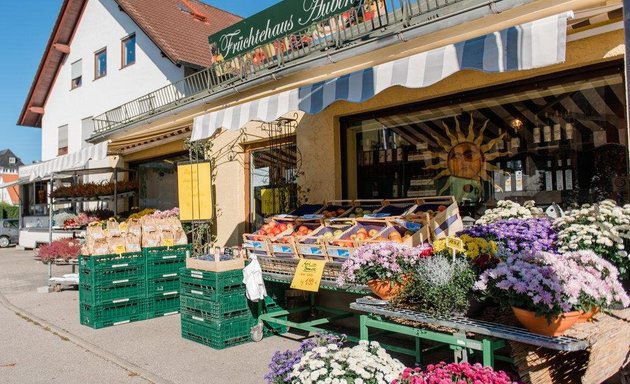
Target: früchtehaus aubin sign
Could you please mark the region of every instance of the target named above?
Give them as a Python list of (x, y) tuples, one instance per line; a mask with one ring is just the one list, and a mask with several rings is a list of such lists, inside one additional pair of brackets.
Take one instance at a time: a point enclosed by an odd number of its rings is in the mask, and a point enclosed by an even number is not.
[(285, 0), (233, 25), (209, 37), (209, 43), (217, 49), (216, 54), (221, 54), (226, 60), (283, 37), (287, 35), (304, 29), (312, 24), (332, 17), (362, 4), (364, 0)]

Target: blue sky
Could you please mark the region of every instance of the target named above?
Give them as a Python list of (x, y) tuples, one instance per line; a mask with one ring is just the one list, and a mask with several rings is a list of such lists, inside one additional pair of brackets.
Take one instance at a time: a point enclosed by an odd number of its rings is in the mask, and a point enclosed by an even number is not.
[[(3, 16), (3, 21), (0, 25), (0, 36), (3, 36), (4, 48), (0, 58), (0, 149), (10, 148), (27, 164), (40, 159), (41, 147), (40, 129), (35, 128), (17, 127), (16, 123), (29, 90), (62, 2), (62, 0), (22, 0), (18, 1), (0, 1), (0, 12)], [(209, 4), (246, 17), (258, 12), (280, 1), (278, 0), (204, 0)]]

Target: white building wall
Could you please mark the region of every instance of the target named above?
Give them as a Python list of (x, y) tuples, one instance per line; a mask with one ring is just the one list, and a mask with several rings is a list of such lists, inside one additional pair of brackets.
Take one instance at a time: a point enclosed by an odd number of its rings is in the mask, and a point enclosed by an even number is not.
[[(69, 153), (82, 149), (81, 119), (96, 116), (184, 77), (184, 69), (175, 65), (168, 59), (162, 56), (160, 50), (136, 24), (129, 16), (120, 10), (113, 0), (89, 0), (83, 14), (71, 43), (71, 52), (66, 56), (59, 73), (48, 97), (42, 122), (42, 160), (48, 160), (57, 156), (58, 146), (58, 127), (68, 124)], [(136, 34), (136, 63), (121, 69), (121, 40), (132, 33)], [(105, 47), (107, 48), (107, 76), (94, 80), (94, 53)], [(71, 64), (82, 58), (82, 86), (71, 90)]]

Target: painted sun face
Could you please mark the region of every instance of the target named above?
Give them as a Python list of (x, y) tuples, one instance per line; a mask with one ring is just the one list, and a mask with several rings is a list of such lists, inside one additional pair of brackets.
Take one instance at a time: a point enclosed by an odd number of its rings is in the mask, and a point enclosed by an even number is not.
[[(442, 124), (449, 139), (447, 143), (441, 138), (431, 134), (437, 144), (443, 149), (439, 152), (432, 152), (433, 156), (439, 159), (439, 163), (425, 168), (432, 170), (441, 170), (434, 179), (451, 176), (478, 181), (487, 181), (493, 183), (491, 172), (501, 170), (488, 162), (509, 154), (509, 153), (497, 151), (497, 144), (504, 138), (505, 133), (494, 139), (484, 144), (484, 134), (488, 121), (487, 119), (477, 135), (474, 129), (474, 120), (471, 115), (467, 136), (462, 132), (459, 120), (455, 117), (455, 134), (443, 121)], [(441, 194), (451, 186), (450, 178), (439, 193)]]
[(473, 179), (478, 178), (482, 168), (484, 159), (480, 148), (476, 145), (472, 143), (461, 143), (452, 148), (448, 157), (448, 168), (452, 176), (468, 179)]

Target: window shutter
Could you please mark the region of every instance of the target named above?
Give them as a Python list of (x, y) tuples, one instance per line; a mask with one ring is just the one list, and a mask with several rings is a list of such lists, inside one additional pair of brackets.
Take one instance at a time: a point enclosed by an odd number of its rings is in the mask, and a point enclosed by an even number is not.
[(82, 141), (82, 147), (85, 147), (89, 145), (86, 141), (86, 140), (90, 138), (94, 130), (94, 122), (92, 117), (88, 117), (90, 118), (83, 119), (81, 122)]
[(71, 64), (71, 79), (75, 79), (82, 76), (82, 59), (79, 59), (79, 60)]
[(58, 130), (58, 148), (63, 148), (68, 147), (68, 127), (69, 126), (65, 125), (64, 126), (60, 126)]

